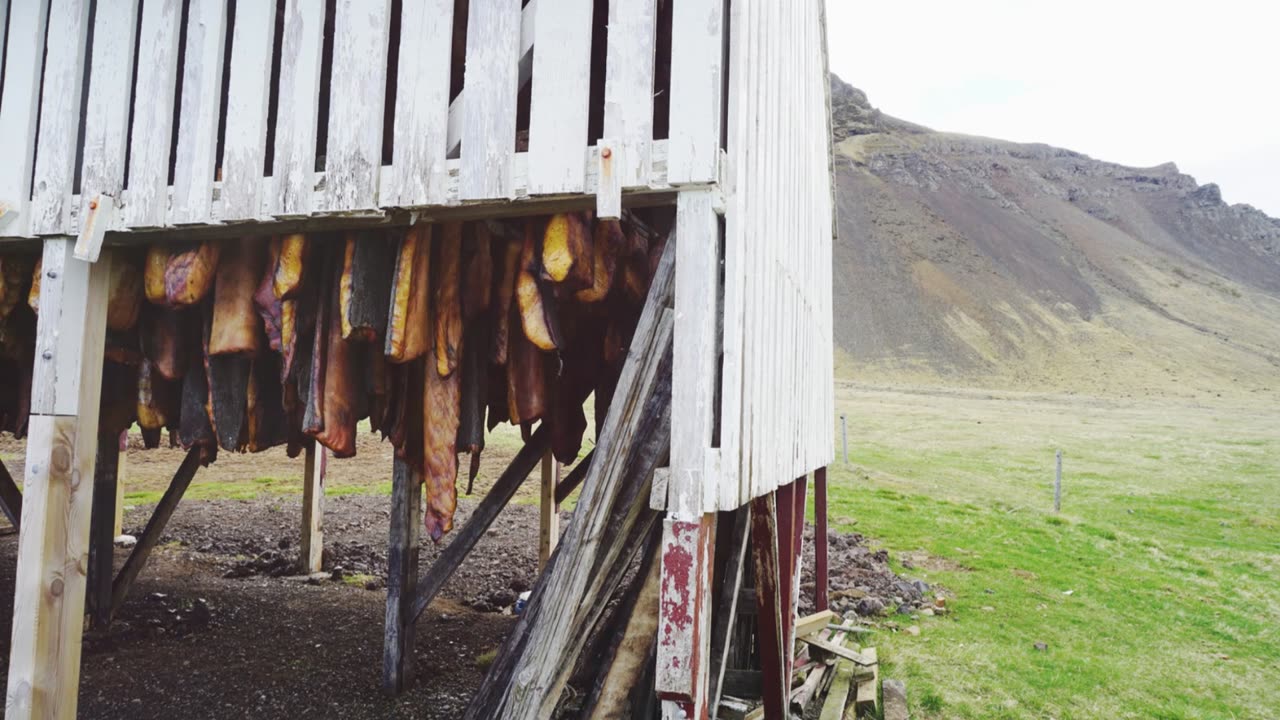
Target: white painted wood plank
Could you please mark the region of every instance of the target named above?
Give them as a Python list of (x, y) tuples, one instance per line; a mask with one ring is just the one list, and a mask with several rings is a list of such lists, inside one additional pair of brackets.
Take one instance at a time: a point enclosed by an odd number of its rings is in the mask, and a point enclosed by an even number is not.
[(463, 201), (512, 197), (514, 193), (512, 170), (515, 140), (521, 12), (520, 0), (473, 0), (469, 9), (464, 80), (465, 98), (461, 152), (460, 197)]
[[(533, 61), (533, 47), (535, 42), (537, 9), (540, 4), (537, 0), (528, 0), (521, 11), (520, 54), (518, 73), (520, 90), (531, 81)], [(452, 159), (457, 159), (461, 142), (465, 104), (466, 91), (464, 87), (457, 97), (453, 99), (449, 107), (447, 156)]]
[(319, 102), (319, 93), (325, 7), (325, 0), (286, 0), (282, 46), (274, 154), (270, 196), (267, 203), (270, 213), (278, 217), (306, 217), (315, 206), (313, 201)]
[(191, 0), (188, 12), (182, 91), (180, 102), (172, 203), (170, 219), (172, 224), (209, 223), (211, 214), (212, 194), (215, 172), (217, 134), (221, 95), (227, 13), (226, 0)]
[[(117, 207), (122, 199), (128, 129), (129, 96), (133, 74), (139, 0), (99, 0), (94, 21), (94, 44), (91, 62), (89, 94), (87, 98), (85, 136), (79, 208), (82, 226), (90, 202), (101, 194), (113, 198)], [(110, 224), (101, 223), (101, 217), (97, 222), (104, 232), (114, 226), (114, 218)]]
[(89, 0), (53, 0), (48, 21), (49, 35), (57, 40), (46, 47), (39, 134), (31, 211), (31, 231), (35, 234), (67, 234), (63, 226), (68, 224), (73, 186), (82, 94), (83, 76), (89, 18)]
[(671, 458), (672, 478), (670, 486), (668, 512), (678, 519), (691, 520), (716, 509), (718, 478), (703, 477), (713, 432), (716, 367), (716, 337), (719, 264), (719, 231), (712, 190), (684, 191), (678, 195), (676, 222), (677, 254), (675, 286), (675, 315), (672, 376), (672, 394), (682, 400), (672, 408)]
[(0, 106), (0, 137), (4, 138), (5, 148), (12, 148), (0, 164), (0, 236), (25, 236), (30, 223), (31, 182), (35, 146), (41, 63), (44, 45), (48, 6), (48, 0), (28, 2), (19, 2), (12, 6), (9, 21), (9, 38), (5, 50), (5, 69), (3, 102)]
[(585, 164), (583, 160), (587, 147), (592, 21), (592, 0), (561, 0), (542, 3), (538, 9), (531, 100), (529, 139), (529, 190), (532, 195), (582, 191), (585, 181)]
[(330, 92), (324, 209), (332, 212), (376, 209), (381, 164), (391, 1), (387, 0), (338, 0), (336, 7), (333, 63)]
[(450, 67), (454, 1), (450, 0), (405, 0), (401, 20), (401, 42), (399, 51), (392, 170), (390, 184), (383, 189), (381, 205), (410, 206), (444, 203), (447, 180), (446, 147), (449, 115)]
[(100, 357), (104, 329), (99, 329), (97, 336), (66, 335), (64, 328), (76, 329), (95, 325), (104, 328), (95, 318), (105, 318), (106, 304), (94, 289), (100, 284), (105, 286), (109, 264), (108, 260), (93, 264), (73, 258), (74, 241), (66, 238), (45, 240), (43, 251), (40, 318), (50, 320), (37, 324), (36, 357), (32, 387), (31, 410), (32, 415), (58, 415), (73, 416), (82, 413), (81, 372), (81, 357), (95, 343)]
[(682, 0), (673, 6), (670, 118), (669, 180), (675, 185), (717, 180), (718, 172), (724, 90), (723, 57), (724, 39), (724, 0)]
[(221, 221), (257, 219), (261, 214), (270, 84), (270, 68), (274, 48), (275, 2), (237, 3), (231, 50), (221, 189)]
[(131, 149), (126, 196), (125, 220), (126, 226), (138, 228), (160, 227), (165, 224), (168, 201), (168, 177), (177, 64), (181, 0), (148, 0), (143, 6), (139, 44), (137, 76), (130, 144)]
[(597, 176), (596, 195), (597, 201), (596, 214), (599, 219), (620, 219), (622, 214), (622, 193), (621, 178), (618, 171), (619, 167), (621, 149), (619, 143), (613, 139), (602, 138), (598, 144), (597, 161)]
[(604, 136), (614, 138), (620, 142), (625, 165), (619, 168), (624, 188), (641, 186), (648, 177), (649, 149), (653, 136), (653, 106), (656, 28), (656, 0), (610, 0), (605, 96)]

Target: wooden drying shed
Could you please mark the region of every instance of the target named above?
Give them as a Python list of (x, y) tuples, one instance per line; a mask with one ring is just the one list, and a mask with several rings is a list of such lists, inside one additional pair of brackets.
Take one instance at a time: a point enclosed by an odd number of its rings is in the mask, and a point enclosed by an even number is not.
[[(834, 232), (824, 2), (810, 0), (0, 0), (4, 39), (0, 105), (0, 250), (42, 244), (42, 270), (6, 718), (74, 717), (93, 507), (114, 503), (101, 489), (113, 481), (115, 457), (98, 434), (108, 267), (117, 248), (164, 239), (238, 238), (592, 211), (602, 220), (653, 207), (674, 208), (673, 241), (658, 267), (591, 463), (564, 483), (584, 483), (575, 518), (467, 716), (547, 717), (605, 602), (635, 558), (652, 557), (657, 623), (653, 662), (637, 675), (614, 663), (603, 677), (602, 703), (627, 683), (660, 700), (663, 718), (702, 718), (715, 711), (748, 548), (753, 568), (762, 686), (768, 718), (785, 717), (807, 479), (813, 473), (819, 544), (819, 606), (825, 602), (825, 474), (833, 446), (831, 246)], [(548, 441), (538, 429), (436, 565), (417, 578), (419, 483), (405, 463), (396, 464), (390, 538), (385, 682), (394, 691), (410, 681), (413, 621), (545, 452)], [(308, 528), (318, 525), (322, 453), (308, 451)], [(198, 465), (189, 457), (153, 519), (162, 526)], [(90, 605), (110, 617), (110, 583), (89, 589)], [(127, 562), (122, 593), (147, 554)], [(644, 633), (638, 611), (619, 633)], [(19, 502), (0, 477), (6, 512)], [(560, 494), (544, 487), (544, 518)]]

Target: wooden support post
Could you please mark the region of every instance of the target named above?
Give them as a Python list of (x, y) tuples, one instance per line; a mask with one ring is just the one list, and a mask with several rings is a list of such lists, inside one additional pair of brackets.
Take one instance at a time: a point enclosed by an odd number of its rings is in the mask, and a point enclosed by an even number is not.
[(794, 669), (794, 661), (795, 629), (799, 614), (798, 610), (803, 560), (803, 538), (807, 497), (807, 476), (802, 476), (794, 482), (793, 497), (793, 541), (791, 557), (791, 581), (786, 620), (789, 668)]
[(112, 535), (113, 539), (123, 534), (124, 483), (126, 479), (128, 439), (128, 430), (121, 432), (118, 441), (118, 456), (115, 489), (115, 501), (112, 528)]
[(111, 617), (111, 596), (114, 571), (114, 523), (118, 481), (119, 437), (107, 435), (99, 438), (94, 480), (94, 492), (90, 526), (89, 563), (87, 579), (88, 585), (86, 603), (92, 628), (102, 630), (109, 625)]
[(781, 645), (784, 651), (784, 675), (789, 679), (791, 675), (794, 642), (792, 637), (794, 616), (792, 600), (794, 588), (794, 560), (795, 496), (798, 484), (794, 482), (778, 487), (775, 494), (778, 543), (778, 579), (780, 603), (781, 631)]
[(90, 517), (91, 513), (111, 254), (107, 253), (94, 265), (73, 258), (73, 238), (56, 237), (44, 241), (41, 305), (37, 328), (36, 354), (27, 445), (24, 504), (19, 542), (6, 704), (7, 720), (38, 718), (72, 718), (76, 715), (83, 621)]
[(818, 611), (829, 609), (828, 589), (829, 583), (828, 552), (827, 484), (827, 467), (817, 468), (814, 475), (815, 527), (814, 541), (815, 545), (815, 607)]
[(551, 453), (547, 451), (541, 462), (539, 545), (539, 570), (544, 569), (560, 537), (559, 520), (559, 503), (556, 499), (556, 490), (560, 479), (561, 469), (560, 463), (554, 459)]
[(164, 529), (201, 464), (202, 450), (198, 445), (190, 449), (175, 474), (133, 549), (114, 581), (112, 587), (111, 618), (119, 611), (133, 583), (148, 559), (150, 553), (158, 543)]
[(1060, 512), (1061, 504), (1062, 461), (1062, 452), (1059, 448), (1056, 452), (1055, 478), (1054, 485), (1054, 510), (1055, 514)]
[(407, 689), (412, 683), (414, 671), (414, 592), (417, 582), (420, 531), (421, 527), (421, 476), (402, 460), (396, 459), (394, 463), (388, 556), (387, 599), (385, 619), (383, 685), (385, 691), (397, 694)]
[(16, 531), (20, 529), (22, 510), (22, 493), (4, 464), (0, 461), (0, 508)]
[(539, 426), (473, 512), (463, 527), (454, 531), (452, 539), (442, 551), (415, 589), (410, 623), (416, 620), (425, 609), (484, 534), (502, 509), (506, 506), (549, 447), (551, 438), (549, 427)]
[(709, 710), (709, 717), (715, 717), (724, 693), (724, 681), (733, 630), (739, 610), (738, 603), (745, 567), (746, 550), (750, 537), (750, 508), (745, 506), (736, 510), (723, 573), (714, 628), (712, 632), (710, 653), (711, 659), (710, 680), (712, 689)]
[(757, 610), (758, 629), (757, 646), (763, 675), (762, 692), (766, 719), (771, 720), (782, 720), (786, 717), (789, 683), (783, 632), (783, 602), (780, 585), (782, 574), (780, 564), (779, 539), (787, 537), (779, 534), (779, 505), (776, 495), (784, 492), (780, 487), (777, 491), (760, 496), (751, 501), (751, 529)]
[(306, 446), (305, 455), (301, 538), (300, 543), (300, 556), (303, 574), (319, 573), (322, 569), (323, 543), (323, 521), (325, 490), (325, 475), (327, 464), (327, 453), (324, 447), (313, 441)]

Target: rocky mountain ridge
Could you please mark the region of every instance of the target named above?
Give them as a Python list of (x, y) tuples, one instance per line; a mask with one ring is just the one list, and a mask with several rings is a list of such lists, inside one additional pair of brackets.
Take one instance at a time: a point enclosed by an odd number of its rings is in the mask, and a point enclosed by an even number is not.
[(836, 339), (850, 376), (872, 379), (957, 382), (1042, 389), (1190, 394), (1245, 388), (1280, 388), (1280, 222), (1249, 205), (1226, 205), (1216, 184), (1200, 184), (1170, 163), (1150, 168), (1132, 168), (1042, 144), (1024, 144), (936, 131), (895, 118), (873, 107), (864, 93), (832, 76), (832, 102), (840, 233), (835, 253)]

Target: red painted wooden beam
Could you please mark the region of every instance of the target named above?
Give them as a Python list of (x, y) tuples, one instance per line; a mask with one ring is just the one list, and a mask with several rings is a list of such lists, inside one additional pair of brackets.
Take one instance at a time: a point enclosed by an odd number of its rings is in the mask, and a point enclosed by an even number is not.
[(781, 495), (784, 489), (780, 488), (777, 492), (766, 494), (751, 501), (751, 537), (756, 589), (758, 630), (757, 645), (762, 671), (762, 691), (766, 720), (782, 720), (787, 717), (789, 679), (784, 675), (786, 666), (782, 630), (783, 625), (779, 541), (779, 537), (790, 538), (779, 534), (779, 514), (775, 494)]
[(820, 611), (828, 609), (829, 605), (828, 593), (829, 577), (828, 561), (827, 492), (827, 469), (823, 467), (816, 470), (814, 474), (815, 530), (815, 610)]

